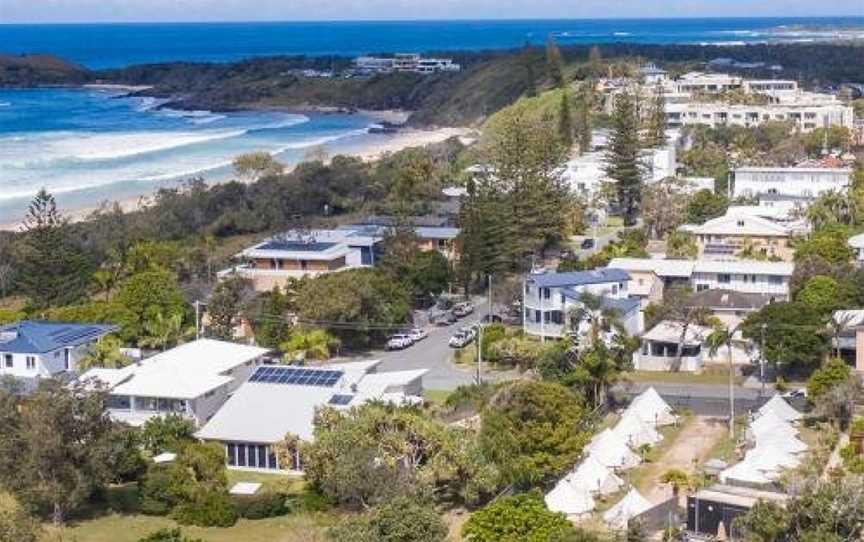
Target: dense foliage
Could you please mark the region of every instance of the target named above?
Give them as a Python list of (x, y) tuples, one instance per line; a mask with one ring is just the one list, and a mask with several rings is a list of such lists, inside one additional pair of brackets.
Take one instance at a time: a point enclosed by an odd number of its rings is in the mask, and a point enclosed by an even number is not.
[(472, 514), (461, 530), (463, 538), (470, 542), (566, 542), (575, 532), (573, 526), (563, 514), (548, 511), (542, 498), (538, 493), (526, 493), (513, 496), (501, 497), (486, 507)]

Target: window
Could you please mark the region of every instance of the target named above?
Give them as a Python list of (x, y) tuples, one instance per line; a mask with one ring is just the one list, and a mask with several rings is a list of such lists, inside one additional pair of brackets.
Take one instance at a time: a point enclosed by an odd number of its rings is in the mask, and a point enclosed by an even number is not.
[(536, 323), (540, 323), (541, 321), (541, 311), (537, 310), (535, 310), (535, 316), (534, 320)]
[(13, 362), (13, 358), (12, 354), (5, 354), (4, 357), (4, 361), (5, 367), (10, 368), (14, 367)]
[(237, 446), (231, 442), (226, 445), (227, 455), (227, 461), (229, 466), (236, 466), (237, 462)]
[(709, 289), (709, 285), (705, 284), (697, 284), (696, 286), (696, 290), (697, 292), (701, 292)]
[(617, 295), (618, 293), (618, 285), (613, 285), (612, 288), (612, 293), (613, 295)]
[(782, 276), (774, 275), (770, 275), (769, 274), (768, 279), (769, 284), (776, 285), (780, 285), (784, 284), (784, 277)]
[(67, 349), (64, 349), (64, 367), (67, 372), (71, 369), (71, 353), (69, 348), (65, 348)]
[(549, 288), (543, 288), (543, 298), (546, 299), (550, 299), (551, 297), (551, 289)]
[(153, 398), (141, 397), (137, 397), (135, 401), (136, 410), (149, 411), (158, 411), (158, 403), (157, 399)]
[(718, 274), (718, 282), (723, 284), (727, 284), (731, 282), (731, 275), (729, 274)]
[(131, 410), (131, 400), (130, 396), (120, 395), (109, 395), (106, 402), (107, 408), (111, 409), (120, 410)]
[(267, 451), (266, 446), (258, 445), (257, 448), (257, 466), (260, 468), (267, 468)]
[(26, 364), (26, 369), (31, 370), (35, 370), (36, 366), (36, 358), (32, 356), (28, 356), (25, 358)]
[(247, 466), (247, 455), (246, 457), (247, 450), (247, 446), (244, 444), (237, 444), (237, 466), (243, 467)]

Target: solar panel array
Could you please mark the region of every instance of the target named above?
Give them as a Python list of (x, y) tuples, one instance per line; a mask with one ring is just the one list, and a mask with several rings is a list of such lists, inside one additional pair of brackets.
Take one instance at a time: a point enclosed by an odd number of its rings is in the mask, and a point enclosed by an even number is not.
[(90, 327), (81, 328), (71, 327), (63, 327), (49, 334), (54, 340), (66, 343), (93, 336), (98, 336), (100, 332), (100, 328)]
[(248, 382), (254, 382), (289, 385), (300, 385), (322, 387), (333, 387), (345, 373), (342, 371), (296, 367), (274, 366), (262, 366), (257, 369), (250, 378)]
[(328, 403), (332, 405), (341, 406), (347, 405), (350, 403), (354, 396), (352, 395), (337, 394), (332, 396)]

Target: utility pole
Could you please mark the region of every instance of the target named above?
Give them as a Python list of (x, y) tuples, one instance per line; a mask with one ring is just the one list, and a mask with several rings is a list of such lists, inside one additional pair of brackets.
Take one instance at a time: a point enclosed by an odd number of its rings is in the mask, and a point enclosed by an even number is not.
[(200, 308), (202, 305), (206, 306), (206, 303), (201, 302), (200, 300), (196, 300), (193, 304), (195, 311), (195, 332), (196, 340), (199, 340), (201, 335)]
[(734, 404), (734, 369), (732, 357), (732, 334), (734, 331), (730, 333), (727, 343), (729, 370), (729, 389), (730, 409), (729, 426), (730, 438), (734, 443), (735, 437), (735, 430), (734, 423), (735, 425)]
[(760, 395), (764, 397), (765, 389), (765, 355), (764, 351), (765, 347), (765, 335), (767, 324), (762, 322), (761, 327), (761, 333), (760, 356), (760, 372), (761, 388)]

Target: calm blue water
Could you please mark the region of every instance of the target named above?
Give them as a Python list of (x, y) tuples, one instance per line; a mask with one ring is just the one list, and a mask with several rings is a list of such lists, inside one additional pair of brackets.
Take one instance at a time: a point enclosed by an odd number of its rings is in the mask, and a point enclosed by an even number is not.
[(219, 114), (202, 111), (183, 112), (156, 108), (161, 102), (151, 98), (125, 98), (108, 91), (63, 89), (35, 89), (31, 90), (0, 90), (0, 225), (22, 217), (31, 196), (43, 186), (56, 195), (60, 205), (67, 209), (91, 207), (106, 199), (117, 199), (151, 193), (155, 187), (175, 184), (179, 179), (201, 174), (209, 180), (220, 180), (230, 175), (230, 161), (238, 154), (255, 151), (266, 151), (289, 163), (296, 162), (314, 147), (323, 146), (331, 153), (348, 152), (374, 144), (379, 136), (366, 134), (366, 129), (372, 120), (359, 115), (304, 115), (264, 112)]
[(92, 68), (118, 67), (133, 64), (181, 60), (222, 62), (257, 56), (289, 54), (322, 55), (355, 55), (372, 52), (412, 52), (493, 49), (519, 47), (527, 41), (540, 44), (552, 33), (563, 44), (624, 42), (641, 43), (742, 43), (829, 39), (833, 38), (832, 32), (776, 32), (786, 26), (864, 26), (864, 3), (861, 3), (861, 18), (752, 18), (601, 20), (337, 22), (309, 22), (161, 24), (11, 25), (0, 25), (0, 53), (52, 53)]

